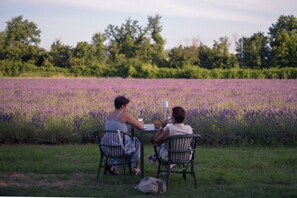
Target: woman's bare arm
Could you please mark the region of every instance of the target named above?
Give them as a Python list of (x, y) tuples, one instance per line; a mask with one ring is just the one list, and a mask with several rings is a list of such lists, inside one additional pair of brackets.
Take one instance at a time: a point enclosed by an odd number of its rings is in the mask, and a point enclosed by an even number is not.
[(141, 122), (136, 119), (131, 115), (127, 112), (123, 113), (123, 114), (121, 118), (123, 122), (124, 121), (126, 123), (127, 123), (136, 128), (139, 130), (143, 130), (144, 128), (144, 123), (142, 120)]
[(169, 128), (167, 127), (163, 128), (165, 129), (160, 129), (157, 133), (155, 137), (155, 143), (158, 145), (164, 140), (169, 137)]

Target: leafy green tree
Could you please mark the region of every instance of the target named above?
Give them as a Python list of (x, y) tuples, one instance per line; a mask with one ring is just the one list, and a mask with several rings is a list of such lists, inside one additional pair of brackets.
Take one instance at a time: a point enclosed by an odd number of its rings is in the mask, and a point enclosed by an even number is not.
[(198, 62), (197, 51), (197, 47), (193, 46), (188, 47), (184, 47), (181, 45), (178, 47), (176, 47), (170, 50), (168, 55), (169, 59), (169, 66), (173, 68), (182, 68), (187, 65), (191, 65), (190, 66), (194, 65), (198, 65), (197, 60)]
[(270, 41), (270, 45), (272, 49), (272, 64), (276, 66), (283, 67), (288, 66), (293, 67), (297, 67), (297, 19), (295, 16), (291, 15), (286, 16), (282, 15), (281, 15), (276, 23), (272, 25), (269, 29)]
[(259, 32), (254, 34), (249, 38), (243, 37), (238, 40), (236, 49), (237, 53), (236, 55), (241, 64), (242, 67), (253, 68), (261, 68), (268, 67), (270, 54), (269, 41), (267, 36), (266, 35), (265, 37), (263, 32)]
[(7, 27), (5, 31), (6, 37), (6, 45), (11, 45), (15, 42), (19, 42), (25, 44), (34, 44), (36, 45), (40, 43), (40, 35), (41, 31), (40, 31), (35, 23), (27, 20), (23, 20), (23, 16), (18, 16), (7, 22)]
[(203, 44), (201, 44), (198, 48), (198, 56), (200, 64), (200, 67), (208, 69), (212, 69), (213, 67), (213, 56), (212, 49), (209, 47)]
[(95, 46), (90, 44), (86, 42), (78, 42), (76, 46), (73, 50), (73, 58), (76, 58), (81, 60), (81, 64), (86, 65), (90, 64), (94, 62), (96, 50)]
[(235, 67), (237, 64), (236, 58), (233, 54), (229, 53), (229, 46), (230, 44), (227, 37), (222, 37), (218, 40), (220, 41), (214, 41), (212, 52), (213, 54), (212, 58), (213, 58), (212, 68), (230, 69), (231, 68)]
[(151, 37), (154, 43), (152, 46), (152, 60), (153, 64), (160, 65), (162, 64), (164, 57), (164, 52), (165, 40), (161, 35), (162, 30), (161, 19), (162, 18), (160, 15), (156, 15), (153, 17), (148, 17), (148, 29), (151, 35)]
[(26, 61), (31, 60), (33, 56), (34, 57), (38, 56), (38, 54), (33, 54), (31, 53), (38, 52), (37, 47), (40, 42), (40, 35), (41, 31), (40, 31), (35, 23), (23, 19), (23, 16), (18, 16), (9, 21), (7, 21), (7, 26), (4, 32), (4, 36), (5, 40), (4, 42), (4, 46), (6, 53), (6, 58), (13, 60), (19, 60)]
[(161, 17), (158, 15), (155, 17), (148, 17), (148, 25), (145, 27), (141, 26), (137, 20), (126, 19), (128, 20), (120, 26), (109, 25), (105, 31), (106, 37), (108, 41), (108, 53), (107, 53), (110, 58), (111, 62), (120, 63), (128, 59), (132, 59), (141, 61), (145, 63), (149, 63), (156, 64), (162, 62), (164, 51), (164, 47), (165, 41), (161, 36), (162, 26), (160, 25), (160, 21)]
[(48, 51), (42, 48), (39, 48), (38, 51), (38, 56), (36, 57), (35, 64), (37, 66), (43, 66), (47, 67), (48, 66), (52, 66), (51, 62), (50, 61), (50, 55)]
[(92, 38), (92, 44), (95, 48), (95, 58), (98, 63), (102, 63), (105, 62), (106, 49), (104, 43), (106, 40), (107, 39), (105, 34), (103, 33), (95, 33)]
[(143, 63), (148, 63), (152, 64), (153, 63), (152, 58), (153, 60), (153, 51), (150, 39), (146, 37), (144, 37), (143, 39), (142, 37), (140, 44), (139, 43), (137, 53), (136, 55), (140, 61), (145, 62)]
[(184, 55), (184, 50), (181, 44), (179, 47), (175, 47), (169, 51), (168, 55), (169, 59), (169, 66), (175, 68), (181, 68), (185, 65), (186, 57)]
[(6, 58), (5, 45), (5, 40), (4, 33), (2, 32), (0, 32), (0, 60), (4, 60)]
[(69, 67), (70, 65), (70, 60), (72, 55), (71, 51), (71, 47), (67, 45), (64, 45), (58, 38), (56, 41), (55, 40), (51, 46), (50, 53), (51, 61), (55, 66), (62, 67)]
[(129, 19), (127, 19), (125, 23), (120, 26), (109, 25), (105, 31), (106, 35), (109, 40), (109, 44), (108, 47), (111, 59), (115, 62), (122, 55), (126, 58), (132, 58), (136, 57), (136, 49), (137, 51), (136, 41), (138, 40), (142, 33), (142, 27), (139, 25), (137, 20), (133, 20)]

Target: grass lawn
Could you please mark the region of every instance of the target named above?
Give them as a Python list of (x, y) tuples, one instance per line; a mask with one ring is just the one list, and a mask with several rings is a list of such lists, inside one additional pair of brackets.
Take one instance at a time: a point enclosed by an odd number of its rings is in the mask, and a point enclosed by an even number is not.
[[(99, 158), (99, 151), (97, 145), (90, 144), (88, 145), (60, 145), (56, 146), (34, 145), (0, 145), (0, 196), (68, 196), (85, 197), (89, 196), (94, 197), (150, 197), (135, 190), (134, 186), (142, 179), (138, 176), (120, 175), (121, 176), (100, 175), (100, 180), (97, 184), (96, 178), (96, 174)], [(160, 196), (165, 197), (283, 197), (297, 197), (297, 149), (292, 147), (266, 147), (253, 146), (249, 147), (197, 147), (196, 160), (197, 190), (194, 186), (192, 177), (188, 177), (186, 182), (183, 181), (181, 175), (171, 175), (169, 185), (170, 191)], [(147, 163), (145, 166), (145, 172), (146, 176), (155, 176), (157, 168)], [(146, 155), (150, 154), (153, 150), (152, 146), (147, 145), (145, 148)]]

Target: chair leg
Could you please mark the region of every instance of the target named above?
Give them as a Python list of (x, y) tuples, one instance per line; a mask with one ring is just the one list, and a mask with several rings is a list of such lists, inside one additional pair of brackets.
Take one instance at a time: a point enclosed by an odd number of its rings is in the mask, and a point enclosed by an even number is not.
[(123, 171), (124, 176), (126, 173), (126, 167), (124, 163), (122, 167)]
[(110, 160), (106, 157), (104, 161), (104, 175), (108, 174), (107, 173), (107, 171), (109, 166), (108, 161)]
[(168, 186), (169, 181), (170, 171), (170, 165), (171, 164), (165, 166), (165, 173), (166, 181), (166, 185), (167, 193), (169, 189), (168, 188), (169, 184)]
[(132, 175), (132, 168), (131, 170), (132, 165), (131, 158), (128, 158), (128, 162), (129, 174)]
[(158, 168), (156, 178), (160, 178), (159, 177), (161, 166), (161, 164), (158, 164)]
[(192, 175), (194, 179), (195, 188), (197, 188), (197, 184), (196, 179), (195, 171), (193, 162), (191, 162), (191, 169)]
[(99, 164), (97, 172), (97, 179), (96, 177), (98, 183), (100, 169), (101, 163), (100, 161)]
[(131, 159), (129, 158), (123, 158), (122, 164), (123, 168), (123, 173), (126, 174), (126, 166), (128, 166), (129, 174), (132, 175), (131, 166)]
[(97, 173), (97, 182), (98, 182), (100, 170), (101, 169), (102, 161), (103, 157), (101, 155), (98, 168)]
[(182, 165), (182, 170), (183, 174), (182, 172), (183, 176), (184, 181), (186, 181), (186, 177), (187, 167), (188, 166)]

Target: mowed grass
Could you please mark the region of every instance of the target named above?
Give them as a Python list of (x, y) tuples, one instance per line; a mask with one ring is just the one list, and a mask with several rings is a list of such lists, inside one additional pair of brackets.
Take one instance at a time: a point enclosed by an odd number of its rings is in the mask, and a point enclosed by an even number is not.
[[(141, 179), (139, 176), (119, 175), (121, 176), (100, 175), (100, 180), (97, 184), (96, 177), (97, 169), (99, 158), (99, 150), (97, 144), (90, 144), (86, 145), (59, 145), (55, 146), (35, 145), (0, 145), (0, 196), (49, 196), (54, 197), (58, 196), (83, 197), (151, 197), (133, 189), (134, 187)], [(196, 154), (196, 169), (198, 188), (194, 187), (193, 180), (189, 175), (186, 182), (183, 181), (181, 175), (173, 175), (170, 177), (169, 192), (158, 196), (165, 197), (297, 197), (297, 149), (293, 147), (269, 147), (252, 146), (248, 147), (198, 147)], [(145, 176), (155, 176), (157, 167), (146, 162), (145, 167)], [(152, 145), (145, 145), (145, 155), (150, 154), (153, 150)]]

